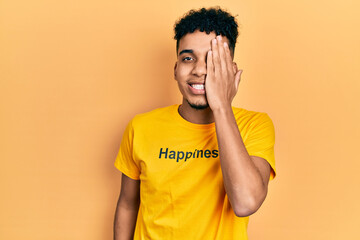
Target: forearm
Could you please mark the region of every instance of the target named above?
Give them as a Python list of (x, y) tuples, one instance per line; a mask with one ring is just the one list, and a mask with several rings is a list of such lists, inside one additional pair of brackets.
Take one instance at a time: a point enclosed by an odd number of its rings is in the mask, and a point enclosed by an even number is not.
[(114, 225), (114, 240), (132, 240), (133, 238), (136, 223), (138, 211), (138, 203), (133, 206), (127, 206), (121, 202), (120, 198), (116, 209)]
[(257, 210), (265, 199), (267, 192), (267, 185), (263, 180), (260, 172), (248, 154), (239, 131), (235, 118), (232, 111), (231, 106), (229, 106), (213, 112), (214, 114), (221, 166), (225, 189), (235, 214), (239, 216), (248, 216)]

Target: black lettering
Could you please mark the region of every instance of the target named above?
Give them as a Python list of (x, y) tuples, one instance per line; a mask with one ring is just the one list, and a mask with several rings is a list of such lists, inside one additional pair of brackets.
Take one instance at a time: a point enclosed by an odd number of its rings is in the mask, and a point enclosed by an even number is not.
[(200, 156), (202, 159), (203, 155), (203, 150), (197, 150), (197, 158), (199, 158), (199, 152), (201, 155)]
[(192, 156), (192, 152), (186, 152), (185, 160), (183, 161), (185, 161), (191, 157)]
[(218, 150), (213, 150), (212, 153), (212, 157), (214, 158), (218, 157)]
[(160, 160), (163, 153), (165, 156), (165, 160), (167, 157), (168, 149), (167, 147), (165, 152), (162, 151), (163, 148), (160, 148), (159, 158)]
[(176, 155), (175, 151), (170, 151), (169, 158), (170, 159), (175, 159), (175, 155)]
[(211, 154), (211, 151), (209, 150), (205, 150), (204, 154), (205, 158), (210, 158)]
[(183, 159), (184, 157), (184, 152), (182, 151), (178, 151), (177, 154), (177, 160), (175, 161), (179, 162), (178, 161)]

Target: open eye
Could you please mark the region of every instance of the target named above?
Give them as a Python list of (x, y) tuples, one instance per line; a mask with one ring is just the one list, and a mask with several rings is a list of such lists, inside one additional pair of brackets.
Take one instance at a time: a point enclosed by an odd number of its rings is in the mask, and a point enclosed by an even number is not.
[(187, 62), (195, 60), (193, 58), (188, 56), (189, 57), (185, 57), (181, 60), (184, 62)]

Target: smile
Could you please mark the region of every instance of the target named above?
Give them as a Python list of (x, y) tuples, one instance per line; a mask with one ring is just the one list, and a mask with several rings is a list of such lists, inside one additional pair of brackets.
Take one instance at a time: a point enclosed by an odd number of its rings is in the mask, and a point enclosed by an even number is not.
[(189, 87), (191, 92), (194, 94), (198, 95), (198, 94), (200, 95), (205, 94), (205, 85), (203, 84), (188, 84)]
[(191, 84), (190, 86), (195, 89), (201, 90), (199, 89), (205, 89), (205, 86), (202, 84)]

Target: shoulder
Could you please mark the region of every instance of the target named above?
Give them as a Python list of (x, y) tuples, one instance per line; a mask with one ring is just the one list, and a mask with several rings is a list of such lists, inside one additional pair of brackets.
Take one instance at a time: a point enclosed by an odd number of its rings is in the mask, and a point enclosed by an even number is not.
[(235, 118), (239, 126), (240, 125), (255, 126), (260, 124), (267, 123), (272, 125), (272, 121), (268, 114), (267, 113), (254, 111), (243, 109), (245, 108), (232, 107)]

